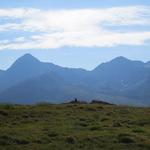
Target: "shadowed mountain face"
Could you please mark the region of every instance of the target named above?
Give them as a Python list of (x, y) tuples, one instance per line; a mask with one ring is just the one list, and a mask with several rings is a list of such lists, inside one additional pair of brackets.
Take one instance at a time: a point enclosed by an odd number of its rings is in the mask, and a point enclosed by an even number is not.
[(8, 70), (4, 71), (0, 71), (0, 102), (26, 103), (34, 103), (42, 101), (47, 101), (55, 103), (63, 102), (67, 100), (71, 99), (75, 97), (86, 100), (95, 99), (103, 99), (109, 102), (117, 103), (122, 104), (129, 104), (150, 105), (150, 63), (145, 63), (138, 61), (132, 61), (123, 57), (118, 57), (109, 62), (101, 64), (92, 71), (88, 71), (81, 69), (66, 68), (55, 65), (51, 63), (45, 63), (41, 62), (30, 54), (26, 54), (17, 60)]
[(5, 72), (2, 70), (0, 70), (0, 76)]
[[(109, 89), (105, 92), (112, 92), (116, 91), (116, 93), (123, 91), (127, 89), (131, 89), (137, 86), (138, 86), (138, 84), (149, 77), (149, 69), (144, 66), (146, 65), (142, 62), (138, 61), (132, 61), (127, 59), (123, 57), (119, 57), (107, 63), (100, 65), (95, 69), (92, 71), (93, 77), (92, 75), (92, 79), (94, 79), (91, 84), (93, 83), (99, 87), (107, 89), (107, 88)], [(111, 89), (113, 90), (108, 90)]]
[(25, 80), (42, 74), (48, 71), (48, 66), (46, 64), (42, 63), (38, 60), (32, 56), (28, 54), (25, 55), (17, 60), (8, 70), (4, 72), (0, 79), (0, 82), (3, 90), (4, 90), (20, 82)]
[(85, 71), (81, 69), (71, 69), (63, 68), (59, 66), (55, 65), (51, 63), (45, 63), (41, 62), (37, 59), (31, 55), (30, 54), (26, 54), (17, 60), (7, 71), (0, 73), (0, 75), (1, 91), (10, 88), (10, 87), (19, 83), (23, 81), (27, 80), (31, 78), (37, 77), (41, 75), (49, 72), (53, 72), (57, 73), (57, 72), (61, 73), (61, 75), (67, 78), (68, 76), (71, 81), (71, 74), (73, 75), (77, 73), (78, 74), (79, 74)]

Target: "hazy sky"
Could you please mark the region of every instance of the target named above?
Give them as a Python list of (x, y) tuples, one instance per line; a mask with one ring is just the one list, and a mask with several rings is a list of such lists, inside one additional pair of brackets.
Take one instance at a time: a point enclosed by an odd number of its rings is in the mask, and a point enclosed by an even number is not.
[(104, 62), (119, 56), (124, 56), (132, 59), (136, 59), (144, 61), (150, 60), (150, 1), (148, 0), (99, 0), (32, 0), (28, 1), (26, 0), (5, 0), (4, 2), (0, 1), (0, 69), (7, 69), (17, 58), (26, 53), (30, 53), (38, 58), (42, 61), (51, 62), (62, 66), (73, 67), (81, 67), (87, 69), (92, 69), (102, 62)]

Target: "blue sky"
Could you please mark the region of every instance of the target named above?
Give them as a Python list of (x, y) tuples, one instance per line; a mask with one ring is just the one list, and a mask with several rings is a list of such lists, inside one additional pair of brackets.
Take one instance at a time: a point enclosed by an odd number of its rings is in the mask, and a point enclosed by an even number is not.
[(6, 0), (0, 2), (0, 69), (6, 69), (19, 57), (26, 53), (30, 53), (38, 58), (42, 61), (48, 62), (52, 62), (59, 65), (69, 67), (81, 67), (87, 69), (92, 69), (101, 63), (112, 59), (118, 56), (124, 56), (131, 59), (136, 60), (146, 61), (150, 60), (150, 1), (148, 0), (107, 0), (104, 1), (100, 0), (47, 0), (29, 0), (31, 1), (23, 0)]
[(5, 0), (0, 2), (0, 6), (5, 8), (20, 7), (26, 7), (43, 8), (45, 9), (50, 8), (54, 9), (63, 8), (95, 8), (106, 7), (123, 6), (140, 5), (149, 5), (150, 3), (150, 1), (148, 0), (43, 0), (29, 0), (31, 1), (23, 0)]

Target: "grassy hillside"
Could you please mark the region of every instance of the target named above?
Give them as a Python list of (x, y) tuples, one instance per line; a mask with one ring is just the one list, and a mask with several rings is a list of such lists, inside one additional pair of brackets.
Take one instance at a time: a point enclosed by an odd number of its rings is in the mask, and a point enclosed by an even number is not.
[(130, 107), (116, 106), (97, 104), (72, 104), (50, 105), (46, 105), (43, 104), (35, 106), (22, 106), (0, 105), (0, 150), (150, 150), (150, 108), (136, 108)]

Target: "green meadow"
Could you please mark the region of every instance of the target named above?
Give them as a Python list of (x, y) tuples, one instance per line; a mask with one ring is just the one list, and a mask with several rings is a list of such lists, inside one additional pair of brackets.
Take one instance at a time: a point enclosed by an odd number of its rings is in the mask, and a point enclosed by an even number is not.
[(61, 104), (57, 105), (47, 104), (40, 104), (35, 106), (19, 105), (0, 105), (0, 150), (150, 150), (150, 108), (144, 108), (121, 106), (110, 105), (102, 104)]

